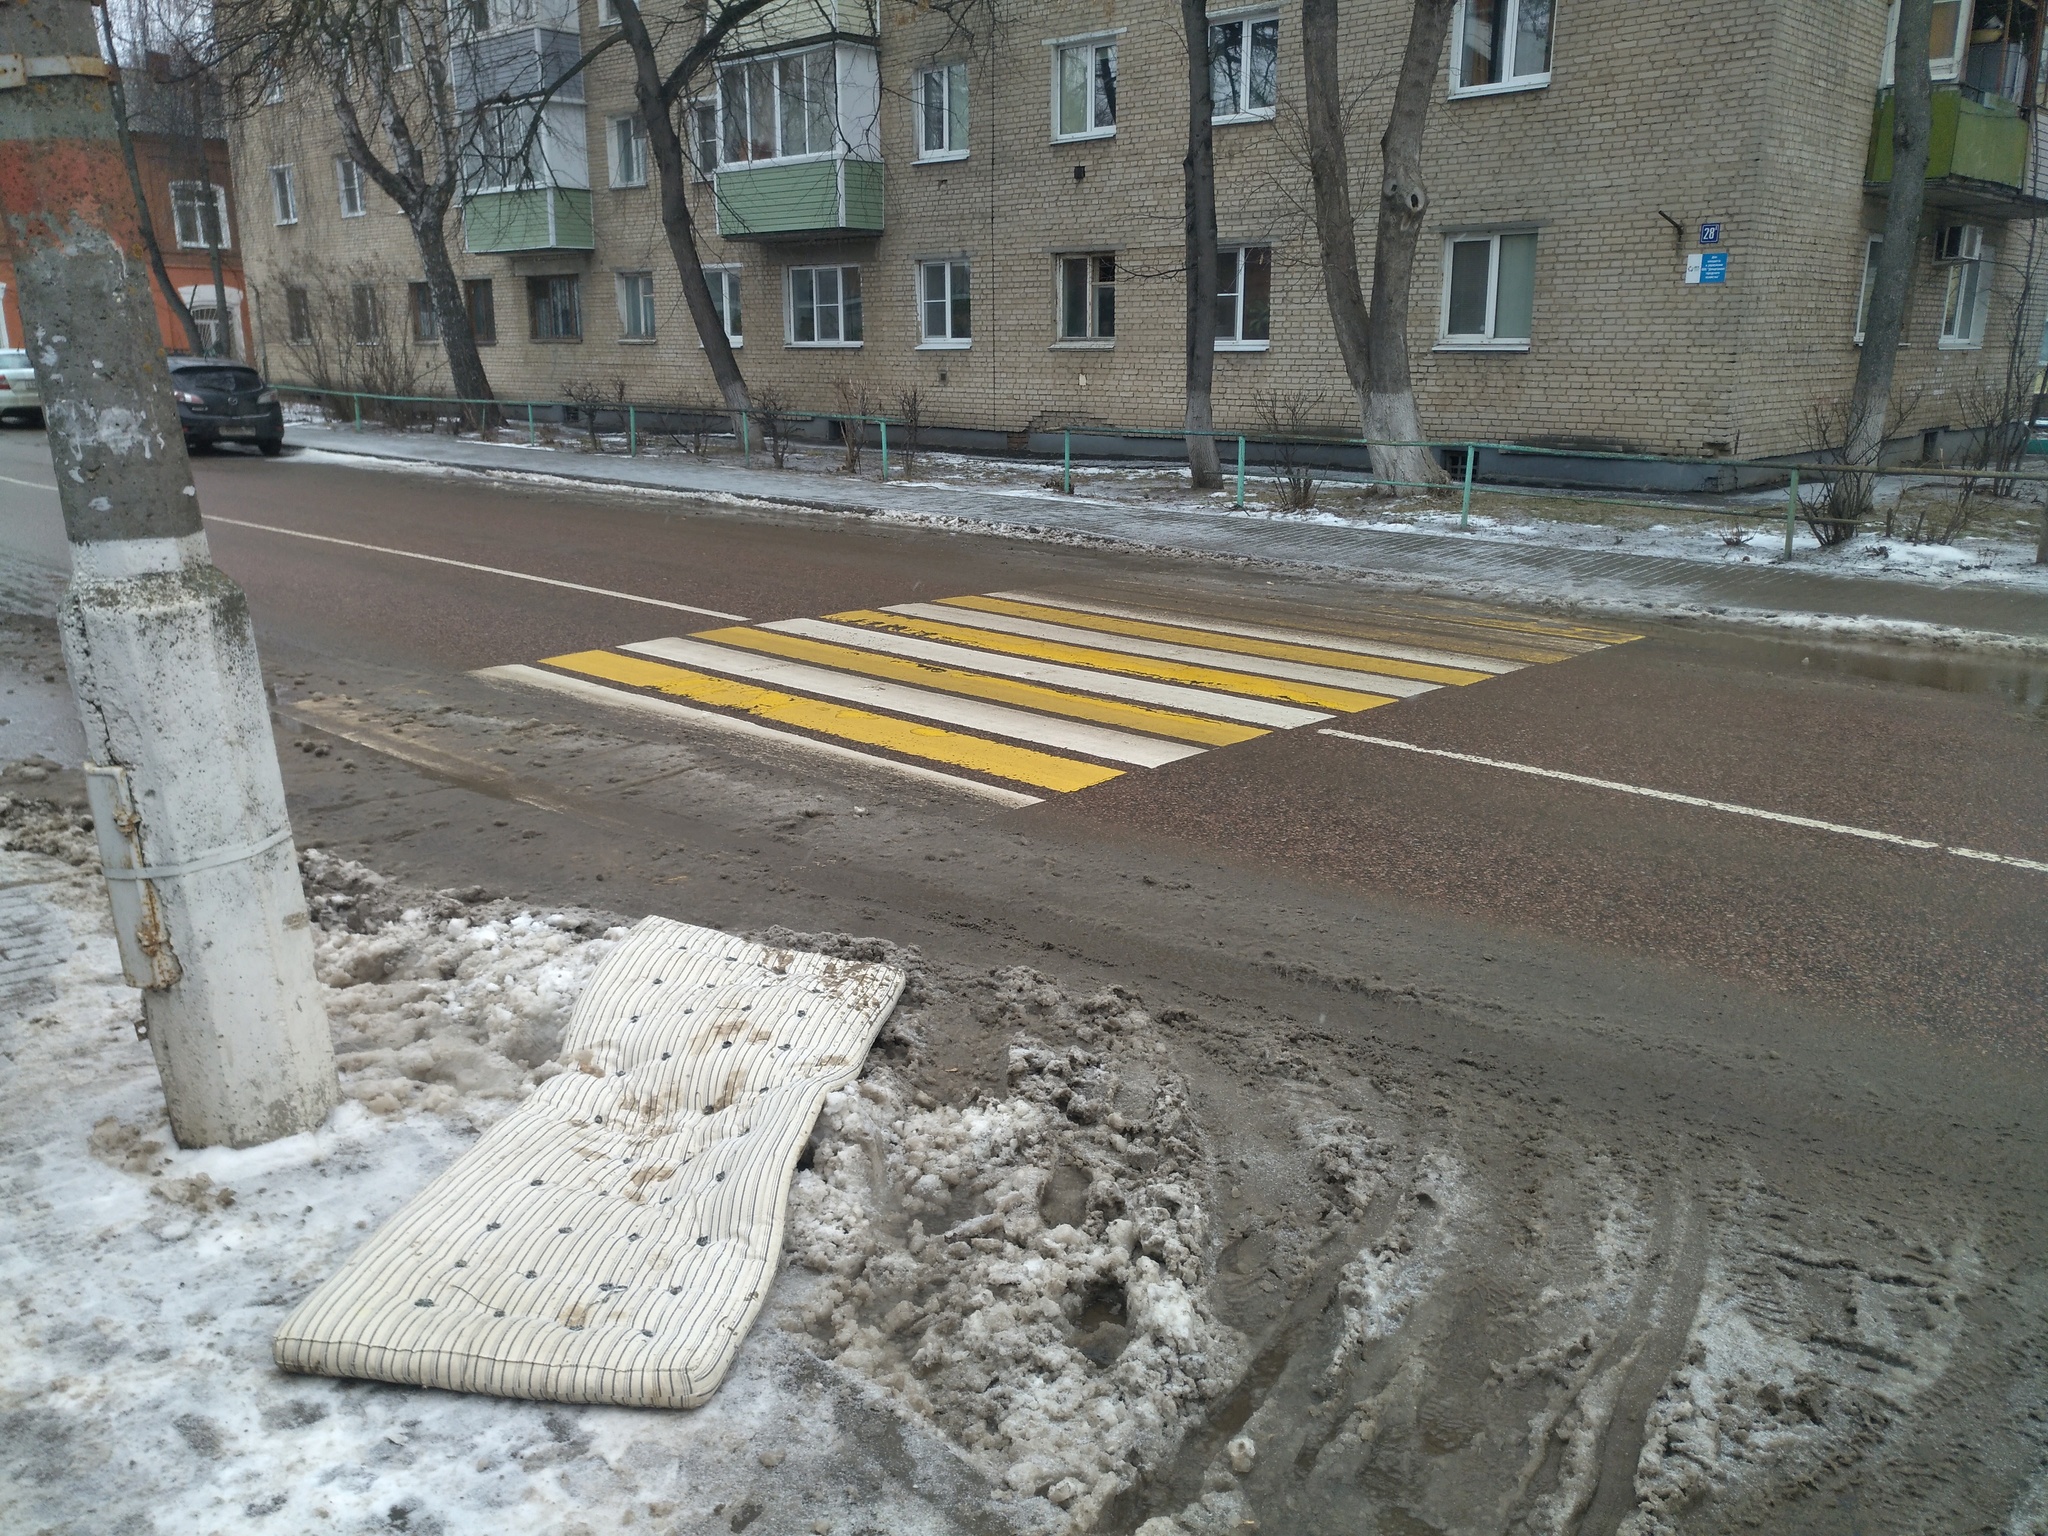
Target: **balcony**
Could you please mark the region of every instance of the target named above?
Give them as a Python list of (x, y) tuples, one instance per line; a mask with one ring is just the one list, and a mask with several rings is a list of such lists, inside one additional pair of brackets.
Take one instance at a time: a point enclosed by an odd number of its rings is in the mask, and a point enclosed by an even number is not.
[(720, 169), (716, 179), (718, 226), (721, 236), (740, 239), (790, 239), (835, 235), (878, 235), (883, 231), (882, 164), (835, 157), (824, 160)]
[[(2034, 219), (2048, 214), (2048, 201), (2025, 193), (2031, 126), (2013, 102), (1955, 85), (1936, 84), (1932, 94), (1930, 148), (1925, 197), (1929, 210), (1982, 220)], [(1880, 92), (1869, 141), (1865, 179), (1867, 191), (1886, 193), (1892, 180), (1894, 103), (1891, 89)]]
[(872, 46), (840, 40), (764, 55), (744, 56), (720, 66), (719, 87), (724, 142), (714, 181), (718, 232), (726, 238), (757, 240), (879, 235), (883, 228), (883, 175), (879, 131), (881, 99), (877, 54)]
[(553, 101), (581, 105), (585, 100), (583, 76), (574, 69), (581, 55), (580, 37), (574, 32), (538, 27), (484, 35), (459, 43), (454, 51), (453, 80), (458, 108), (467, 113), (483, 102), (505, 102), (553, 91)]
[(465, 199), (462, 211), (465, 249), (472, 254), (508, 253), (543, 250), (594, 250), (591, 192), (587, 188), (540, 186), (472, 194)]

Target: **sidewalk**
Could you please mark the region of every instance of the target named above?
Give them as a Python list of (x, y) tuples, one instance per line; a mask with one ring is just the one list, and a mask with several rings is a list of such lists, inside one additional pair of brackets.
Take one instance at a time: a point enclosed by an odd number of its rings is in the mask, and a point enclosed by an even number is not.
[(1206, 555), (1309, 565), (1343, 572), (1389, 576), (1463, 594), (1528, 602), (1553, 602), (1645, 617), (1726, 614), (1832, 629), (1859, 624), (1880, 631), (1920, 625), (2048, 640), (2048, 597), (2019, 587), (1954, 579), (1936, 585), (1779, 565), (1731, 566), (1658, 556), (1526, 545), (1480, 535), (1425, 534), (1242, 516), (1192, 515), (1075, 496), (994, 491), (928, 482), (891, 482), (689, 461), (618, 456), (293, 423), (290, 443), (335, 454), (480, 471), (524, 473), (689, 495), (726, 496), (852, 515), (905, 515), (1123, 542)]

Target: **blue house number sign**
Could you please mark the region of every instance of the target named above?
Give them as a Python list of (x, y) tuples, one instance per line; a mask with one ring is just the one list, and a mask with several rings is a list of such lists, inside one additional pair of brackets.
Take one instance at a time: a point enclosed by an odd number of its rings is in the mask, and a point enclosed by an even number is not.
[(1722, 225), (1719, 221), (1701, 223), (1699, 233), (1699, 244), (1704, 245), (1712, 245), (1717, 244), (1721, 241)]

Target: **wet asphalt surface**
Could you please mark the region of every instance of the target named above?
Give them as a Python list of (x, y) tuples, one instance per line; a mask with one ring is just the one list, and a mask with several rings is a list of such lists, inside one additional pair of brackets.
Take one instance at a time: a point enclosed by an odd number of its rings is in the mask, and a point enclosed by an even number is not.
[[(1295, 730), (1140, 773), (1011, 816), (1052, 836), (1176, 850), (1326, 891), (1739, 980), (1813, 1011), (1831, 1031), (1894, 1027), (1967, 1050), (2033, 1056), (2048, 1039), (2040, 934), (2048, 931), (2048, 876), (1405, 753)], [(1003, 588), (1036, 588), (1309, 626), (1416, 612), (1416, 601), (1295, 575), (804, 516), (743, 514), (654, 498), (215, 456), (196, 461), (217, 560), (249, 593), (266, 649), (431, 678), (716, 625), (707, 617), (234, 526), (233, 518), (425, 553), (770, 620)], [(1651, 626), (1641, 640), (1330, 723), (1374, 735), (2028, 858), (2048, 858), (2048, 709), (2028, 668), (1919, 661), (1691, 627)]]

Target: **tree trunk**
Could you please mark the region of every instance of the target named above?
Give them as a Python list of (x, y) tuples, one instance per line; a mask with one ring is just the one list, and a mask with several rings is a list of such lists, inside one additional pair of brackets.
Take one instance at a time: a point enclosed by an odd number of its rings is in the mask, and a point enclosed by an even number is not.
[[(636, 0), (615, 0), (622, 34), (634, 58), (636, 97), (651, 156), (659, 172), (662, 225), (696, 332), (720, 395), (732, 417), (736, 437), (744, 431), (743, 413), (751, 408), (750, 393), (724, 328), (724, 318), (712, 299), (696, 245), (693, 221), (688, 204), (689, 164), (671, 112), (687, 71), (681, 66), (665, 76)], [(697, 44), (706, 57), (731, 26), (760, 6), (729, 5)]]
[(1337, 0), (1302, 0), (1302, 15), (1307, 141), (1322, 278), (1342, 359), (1363, 418), (1370, 383), (1368, 313), (1359, 273), (1338, 60)]
[(1216, 346), (1220, 267), (1217, 239), (1213, 141), (1213, 111), (1206, 0), (1180, 0), (1187, 51), (1189, 98), (1186, 150), (1183, 163), (1186, 279), (1185, 375), (1186, 387), (1184, 422), (1191, 485), (1198, 490), (1214, 489), (1222, 483), (1213, 425), (1212, 393)]
[(449, 367), (455, 395), (464, 403), (464, 414), (472, 414), (480, 433), (488, 437), (497, 424), (493, 393), (480, 352), (469, 310), (448, 250), (444, 219), (433, 217), (412, 226), (438, 328)]
[[(1867, 310), (1863, 345), (1845, 422), (1844, 462), (1856, 467), (1875, 465), (1886, 438), (1889, 397), (1917, 251), (1931, 136), (1931, 86), (1927, 42), (1931, 29), (1931, 0), (1901, 0), (1894, 56), (1892, 175), (1882, 245)], [(1830, 499), (1830, 513), (1837, 518), (1861, 519), (1871, 508), (1872, 477), (1864, 473), (1841, 476)], [(1854, 521), (1818, 527), (1823, 544), (1844, 542), (1855, 535)]]
[(1455, 0), (1415, 0), (1395, 95), (1381, 143), (1382, 172), (1368, 329), (1368, 390), (1363, 414), (1367, 441), (1396, 445), (1371, 449), (1383, 480), (1413, 484), (1447, 484), (1450, 478), (1431, 450), (1417, 445), (1423, 435), (1414, 397), (1408, 348), (1409, 306), (1416, 249), (1429, 202), (1422, 178), (1421, 149), (1431, 96), (1434, 91)]
[(109, 10), (101, 6), (101, 28), (110, 60), (116, 63), (110, 81), (113, 112), (118, 141), (136, 207), (138, 229), (153, 276), (184, 333), (190, 353), (198, 356), (204, 349), (197, 324), (182, 296), (171, 282), (164, 260), (145, 193), (130, 129), (125, 91), (121, 78)]

